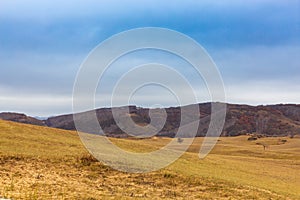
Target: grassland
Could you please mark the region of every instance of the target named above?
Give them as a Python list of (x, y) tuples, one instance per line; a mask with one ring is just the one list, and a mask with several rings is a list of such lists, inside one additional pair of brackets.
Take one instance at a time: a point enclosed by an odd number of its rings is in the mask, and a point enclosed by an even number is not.
[[(197, 138), (185, 154), (178, 160), (166, 168), (155, 172), (144, 174), (130, 174), (117, 171), (100, 163), (88, 154), (81, 142), (76, 132), (15, 123), (0, 120), (0, 197), (19, 199), (146, 199), (275, 199), (300, 199), (300, 138), (262, 138), (255, 141), (247, 141), (247, 136), (227, 138), (220, 138), (213, 151), (205, 159), (199, 160), (198, 154), (203, 138)], [(153, 138), (140, 140), (124, 139), (111, 139), (115, 144), (129, 151), (142, 152), (155, 150), (169, 142), (170, 138)], [(269, 147), (265, 151), (261, 144), (265, 144)]]

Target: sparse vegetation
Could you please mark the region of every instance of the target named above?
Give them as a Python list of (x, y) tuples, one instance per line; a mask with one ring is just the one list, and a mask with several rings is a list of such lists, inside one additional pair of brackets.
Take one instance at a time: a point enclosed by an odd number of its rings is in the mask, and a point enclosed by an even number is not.
[(178, 139), (177, 137), (177, 142), (180, 143), (182, 143), (184, 140), (183, 139), (179, 137)]

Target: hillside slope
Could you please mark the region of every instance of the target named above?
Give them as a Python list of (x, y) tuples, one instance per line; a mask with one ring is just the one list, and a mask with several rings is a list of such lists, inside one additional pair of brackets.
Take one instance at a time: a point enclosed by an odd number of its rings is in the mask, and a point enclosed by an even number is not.
[[(166, 168), (155, 172), (144, 174), (129, 174), (116, 171), (96, 161), (93, 157), (89, 156), (75, 132), (51, 128), (4, 121), (0, 120), (0, 197), (19, 199), (132, 199), (189, 199), (299, 199), (300, 195), (299, 191), (300, 183), (298, 176), (300, 172), (300, 138), (263, 138), (256, 141), (247, 141), (247, 137), (221, 138), (211, 154), (203, 160), (198, 159), (199, 146), (202, 142), (203, 138), (197, 138), (186, 154), (174, 163)], [(112, 142), (124, 149), (136, 152), (152, 151), (168, 143), (172, 139), (168, 138), (145, 139), (141, 140), (111, 138)], [(265, 152), (259, 143), (267, 143), (269, 147)]]

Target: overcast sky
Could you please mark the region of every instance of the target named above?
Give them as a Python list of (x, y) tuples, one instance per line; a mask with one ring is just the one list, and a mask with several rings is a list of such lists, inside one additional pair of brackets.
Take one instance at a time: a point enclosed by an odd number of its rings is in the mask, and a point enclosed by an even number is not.
[[(183, 1), (179, 0), (162, 1), (154, 0), (111, 1), (82, 0), (65, 2), (56, 0), (49, 1), (21, 0), (1, 0), (0, 5), (0, 111), (9, 111), (20, 112), (35, 116), (49, 116), (72, 112), (72, 91), (77, 72), (81, 64), (91, 50), (102, 41), (117, 33), (130, 29), (142, 27), (162, 27), (172, 29), (183, 33), (194, 39), (205, 48), (217, 65), (224, 81), (227, 102), (256, 105), (261, 104), (288, 103), (300, 103), (300, 0), (232, 0), (216, 1), (206, 0), (202, 1), (194, 0)], [(98, 91), (104, 98), (105, 92), (110, 93), (109, 86), (121, 71), (118, 66), (133, 66), (147, 62), (154, 61), (166, 63), (185, 72), (188, 80), (194, 81), (193, 74), (188, 71), (189, 66), (181, 61), (165, 53), (155, 52), (137, 53), (118, 60), (106, 76), (107, 86), (105, 91)], [(177, 104), (168, 92), (152, 86), (143, 92), (137, 92), (130, 102), (143, 106), (158, 104), (165, 106)], [(199, 102), (210, 100), (204, 89), (206, 85), (194, 83), (198, 89)], [(106, 100), (100, 98), (98, 106), (107, 106)]]

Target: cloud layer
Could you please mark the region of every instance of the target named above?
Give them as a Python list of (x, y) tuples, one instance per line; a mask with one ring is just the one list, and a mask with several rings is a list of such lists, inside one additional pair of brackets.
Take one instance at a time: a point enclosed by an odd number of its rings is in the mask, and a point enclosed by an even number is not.
[[(118, 32), (137, 27), (154, 26), (169, 28), (179, 31), (191, 37), (201, 44), (213, 58), (223, 76), (228, 102), (256, 104), (299, 102), (300, 81), (300, 64), (298, 56), (300, 52), (300, 0), (278, 1), (239, 1), (235, 0), (217, 1), (158, 1), (101, 1), (94, 0), (65, 2), (57, 1), (37, 1), (29, 0), (5, 1), (0, 2), (0, 111), (13, 111), (45, 116), (63, 113), (71, 112), (73, 84), (78, 70), (83, 60), (93, 48), (105, 39)], [(194, 73), (187, 64), (169, 55), (157, 52), (135, 54), (121, 60), (107, 74), (106, 82), (108, 86), (113, 83), (124, 70), (141, 63), (154, 60), (165, 63), (182, 72), (199, 90), (197, 91), (200, 101), (209, 100), (209, 94), (202, 80), (196, 77)], [(135, 98), (139, 104), (146, 106), (163, 100), (164, 105), (173, 104), (175, 99), (169, 99), (168, 94), (157, 94), (153, 88), (146, 91), (140, 91)], [(103, 92), (102, 97), (106, 96), (112, 90), (108, 87)], [(102, 98), (102, 105), (109, 100)]]

